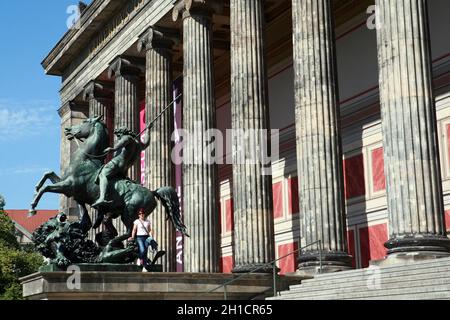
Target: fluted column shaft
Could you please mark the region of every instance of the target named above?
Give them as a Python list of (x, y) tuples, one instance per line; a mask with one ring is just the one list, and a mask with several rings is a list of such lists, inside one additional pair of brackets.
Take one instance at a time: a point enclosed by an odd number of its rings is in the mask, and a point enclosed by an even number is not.
[(346, 229), (343, 187), (342, 159), (335, 54), (333, 14), (330, 0), (293, 0), (293, 30), (295, 86), (297, 152), (301, 225), (301, 246), (322, 240), (322, 248), (317, 244), (306, 249), (299, 257), (299, 269), (314, 269), (319, 263), (319, 251), (324, 250), (321, 254), (325, 265), (332, 270), (341, 270), (350, 266), (351, 259), (346, 252)]
[[(172, 101), (173, 92), (172, 85), (172, 41), (165, 37), (163, 33), (151, 28), (141, 37), (138, 46), (140, 50), (146, 49), (146, 124), (157, 117)], [(171, 157), (172, 145), (171, 140), (174, 124), (173, 108), (169, 108), (158, 120), (150, 131), (150, 145), (146, 152), (146, 187), (154, 191), (162, 186), (174, 186), (174, 167)], [(165, 209), (161, 206), (157, 206), (151, 217), (153, 234), (161, 249), (165, 250), (166, 254), (162, 259), (163, 270), (169, 272), (176, 272), (176, 255), (175, 232), (170, 220), (166, 219)]]
[[(247, 272), (257, 267), (274, 260), (274, 233), (272, 199), (272, 176), (265, 173), (261, 158), (257, 159), (264, 150), (270, 150), (270, 131), (266, 133), (265, 138), (261, 131), (270, 129), (269, 121), (268, 88), (265, 54), (265, 33), (264, 0), (230, 0), (231, 30), (231, 92), (232, 128), (236, 134), (233, 140), (233, 193), (234, 213), (235, 265), (234, 272)], [(261, 271), (273, 272), (271, 266)], [(245, 138), (239, 137), (238, 132), (245, 134)]]
[(183, 189), (184, 221), (190, 232), (190, 238), (185, 241), (184, 256), (184, 268), (186, 272), (219, 272), (219, 238), (217, 165), (204, 162), (202, 156), (208, 148), (209, 142), (205, 134), (207, 130), (216, 128), (216, 119), (214, 89), (211, 12), (201, 4), (183, 12), (184, 69), (183, 122), (184, 129), (191, 134), (197, 136), (186, 140), (183, 152)]
[[(108, 129), (110, 143), (111, 145), (114, 140), (113, 128), (114, 124), (114, 91), (112, 87), (109, 83), (105, 83), (95, 80), (88, 83), (84, 90), (84, 100), (88, 102), (89, 106), (89, 118), (101, 116)], [(89, 208), (88, 211), (92, 222), (97, 220), (97, 210), (94, 208)], [(125, 230), (123, 225), (119, 220), (115, 220), (114, 223), (116, 228), (121, 232)], [(94, 241), (97, 230), (92, 229), (90, 232), (90, 239)], [(106, 163), (111, 160), (112, 155), (110, 153), (105, 160)]]
[(399, 1), (377, 0), (376, 4), (379, 11), (379, 27), (377, 31), (380, 80), (380, 101), (381, 105), (385, 168), (389, 218), (390, 240), (385, 244), (390, 254), (402, 252), (435, 251), (448, 252), (449, 244), (445, 229), (437, 134), (436, 114), (433, 95), (429, 30), (427, 11), (427, 0), (403, 0)]
[[(138, 90), (138, 84), (141, 71), (136, 62), (129, 58), (123, 57), (117, 57), (110, 66), (109, 73), (110, 77), (115, 77), (114, 113), (114, 128), (126, 127), (136, 133), (140, 133), (139, 119), (140, 109), (139, 111)], [(129, 169), (128, 177), (134, 181), (140, 181), (140, 164), (137, 163)]]
[(100, 116), (102, 116), (102, 121), (107, 125), (109, 133), (111, 137), (113, 136), (114, 114), (114, 93), (113, 89), (106, 85), (96, 81), (91, 81), (85, 88), (84, 94), (84, 98), (89, 104), (89, 118)]
[(89, 117), (93, 117), (102, 116), (105, 123), (108, 127), (113, 117), (113, 109), (112, 111), (113, 100), (111, 99), (98, 98), (94, 98), (89, 100)]
[[(58, 112), (61, 118), (61, 144), (60, 148), (61, 158), (61, 178), (65, 175), (66, 171), (69, 167), (73, 158), (73, 154), (77, 151), (78, 147), (75, 141), (69, 141), (64, 133), (64, 129), (77, 125), (80, 125), (88, 116), (88, 108), (87, 104), (73, 101), (70, 101), (60, 108)], [(60, 199), (60, 210), (65, 213), (72, 220), (77, 220), (79, 217), (79, 211), (77, 203), (73, 198), (69, 198), (61, 194)]]

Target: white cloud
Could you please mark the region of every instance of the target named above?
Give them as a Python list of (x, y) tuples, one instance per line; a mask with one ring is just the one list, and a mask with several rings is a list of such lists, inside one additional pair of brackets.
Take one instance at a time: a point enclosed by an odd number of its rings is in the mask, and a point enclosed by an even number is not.
[(59, 120), (58, 122), (57, 108), (52, 102), (44, 100), (25, 101), (22, 103), (5, 99), (0, 99), (0, 141), (14, 141), (19, 140), (31, 135), (34, 136), (43, 134), (49, 130), (58, 130)]
[(48, 168), (41, 167), (35, 166), (29, 166), (27, 167), (18, 167), (12, 168), (0, 169), (0, 176), (9, 176), (13, 175), (30, 174), (41, 173), (43, 174), (48, 171), (52, 171)]

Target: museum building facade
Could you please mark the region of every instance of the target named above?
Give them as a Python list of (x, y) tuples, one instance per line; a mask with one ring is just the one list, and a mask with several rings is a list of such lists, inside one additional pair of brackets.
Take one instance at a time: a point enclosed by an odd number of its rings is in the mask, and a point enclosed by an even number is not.
[[(112, 135), (114, 129), (125, 126), (137, 133), (175, 99), (176, 103), (151, 128), (151, 145), (130, 172), (130, 178), (141, 182), (152, 191), (163, 186), (177, 186), (181, 198), (183, 218), (191, 237), (183, 240), (174, 230), (160, 207), (150, 217), (157, 241), (167, 252), (164, 262), (164, 271), (209, 272), (246, 272), (309, 244), (300, 255), (290, 255), (278, 263), (282, 273), (318, 268), (319, 258), (329, 271), (368, 267), (370, 262), (400, 255), (448, 256), (450, 252), (450, 241), (445, 233), (450, 226), (450, 41), (450, 3), (446, 0), (357, 0), (94, 0), (82, 12), (79, 22), (63, 36), (42, 63), (47, 74), (61, 77), (61, 170), (67, 168), (77, 144), (64, 139), (64, 128), (79, 123), (88, 117), (102, 115)], [(261, 164), (224, 163), (174, 164), (171, 156), (180, 128), (193, 132), (197, 125), (202, 132), (217, 128), (225, 135), (227, 129), (278, 130), (279, 157), (271, 163), (272, 175), (265, 175)], [(74, 201), (61, 197), (61, 209), (73, 216), (79, 215)], [(191, 143), (185, 148), (194, 155), (203, 153), (209, 142)], [(232, 156), (241, 147), (237, 141), (231, 141), (232, 148), (223, 158)], [(124, 227), (117, 220), (116, 225), (121, 233)]]

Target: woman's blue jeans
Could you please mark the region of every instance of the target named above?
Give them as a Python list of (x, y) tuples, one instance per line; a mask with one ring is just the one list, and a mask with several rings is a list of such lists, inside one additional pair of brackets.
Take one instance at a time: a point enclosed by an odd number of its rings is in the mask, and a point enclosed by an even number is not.
[(137, 236), (137, 241), (139, 252), (139, 258), (142, 259), (146, 264), (148, 261), (147, 253), (148, 249), (148, 245), (146, 241), (146, 239), (149, 237), (146, 235), (144, 236)]

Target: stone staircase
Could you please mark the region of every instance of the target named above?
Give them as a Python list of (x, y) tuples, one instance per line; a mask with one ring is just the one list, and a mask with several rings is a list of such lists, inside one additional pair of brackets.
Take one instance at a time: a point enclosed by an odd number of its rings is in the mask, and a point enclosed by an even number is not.
[(267, 299), (272, 300), (410, 300), (433, 299), (450, 299), (450, 258), (437, 259), (411, 263), (407, 265), (396, 265), (379, 267), (373, 266), (369, 268), (342, 272), (317, 275), (312, 279), (303, 280), (301, 284), (290, 286), (290, 290), (281, 292), (279, 296)]

